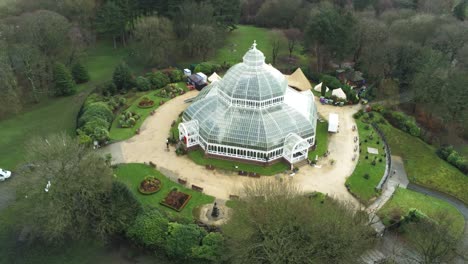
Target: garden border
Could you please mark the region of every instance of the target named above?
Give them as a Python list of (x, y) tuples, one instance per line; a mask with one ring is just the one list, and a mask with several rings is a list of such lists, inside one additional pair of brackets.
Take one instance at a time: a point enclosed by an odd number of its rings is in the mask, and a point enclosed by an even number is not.
[(376, 190), (381, 190), (383, 186), (389, 178), (391, 165), (391, 150), (387, 142), (385, 135), (380, 128), (375, 122), (372, 122), (371, 124), (377, 132), (381, 138), (385, 147), (386, 159), (386, 166), (384, 174), (378, 185), (376, 186)]

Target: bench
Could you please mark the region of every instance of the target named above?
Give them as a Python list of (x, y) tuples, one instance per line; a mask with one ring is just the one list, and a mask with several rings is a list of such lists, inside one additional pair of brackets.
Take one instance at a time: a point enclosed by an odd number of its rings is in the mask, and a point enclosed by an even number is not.
[(250, 172), (249, 175), (249, 177), (260, 178), (260, 175), (258, 173)]
[(156, 164), (151, 161), (149, 161), (149, 165), (154, 168), (158, 167), (156, 165)]
[(179, 184), (186, 185), (187, 184), (187, 180), (186, 180), (179, 178), (178, 177), (178, 182)]
[(195, 191), (202, 192), (203, 192), (203, 188), (192, 184), (192, 185), (191, 189)]
[(240, 197), (237, 195), (229, 195), (229, 199), (232, 200), (239, 200)]
[(238, 175), (243, 176), (248, 176), (248, 172), (244, 171), (238, 171)]
[(212, 165), (206, 165), (205, 168), (209, 170), (213, 170), (216, 168)]

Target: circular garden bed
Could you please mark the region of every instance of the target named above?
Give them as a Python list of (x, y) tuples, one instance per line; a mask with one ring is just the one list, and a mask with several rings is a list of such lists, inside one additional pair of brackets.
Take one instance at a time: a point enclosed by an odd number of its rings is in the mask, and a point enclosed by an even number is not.
[(157, 192), (161, 189), (162, 185), (161, 181), (158, 179), (154, 177), (148, 176), (141, 182), (138, 188), (139, 192), (143, 194), (152, 194)]
[(139, 103), (138, 102), (138, 107), (141, 108), (149, 108), (153, 106), (154, 105), (154, 101), (149, 99), (148, 97), (144, 97), (144, 99), (143, 97)]

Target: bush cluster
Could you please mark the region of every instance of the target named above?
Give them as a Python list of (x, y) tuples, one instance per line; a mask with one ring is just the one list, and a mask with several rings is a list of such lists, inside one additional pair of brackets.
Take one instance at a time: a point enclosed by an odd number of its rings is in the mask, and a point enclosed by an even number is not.
[(195, 66), (194, 71), (195, 73), (201, 72), (208, 75), (208, 74), (212, 74), (214, 72), (218, 71), (222, 68), (221, 65), (207, 62), (202, 62)]
[(157, 95), (157, 96), (165, 98), (173, 98), (177, 96), (185, 93), (185, 91), (174, 84), (169, 84), (158, 92)]
[(156, 72), (147, 73), (146, 76), (149, 80), (153, 89), (159, 89), (164, 87), (171, 82), (170, 78), (167, 75), (160, 71), (156, 71)]
[(125, 98), (109, 97), (103, 97), (93, 92), (86, 100), (80, 112), (77, 124), (77, 131), (81, 143), (88, 144), (95, 140), (101, 143), (107, 141), (109, 137), (109, 128), (114, 118), (113, 110), (125, 104)]
[(389, 122), (394, 126), (408, 133), (413, 136), (418, 137), (421, 135), (421, 130), (418, 126), (413, 118), (401, 112), (395, 111), (386, 111), (385, 110), (384, 115)]
[(126, 111), (120, 115), (119, 120), (119, 124), (121, 128), (128, 128), (133, 127), (136, 123), (136, 122), (140, 117), (139, 115), (133, 112), (127, 111)]
[(224, 237), (219, 233), (207, 233), (205, 230), (194, 224), (173, 222), (168, 219), (168, 217), (155, 208), (146, 208), (142, 213), (138, 215), (133, 225), (128, 228), (126, 234), (131, 240), (144, 247), (150, 250), (164, 250), (167, 255), (172, 258), (182, 260), (196, 259), (202, 262), (219, 260), (223, 251), (224, 245)]
[(459, 169), (463, 173), (468, 175), (468, 161), (455, 150), (454, 150), (453, 146), (449, 145), (447, 145), (439, 148), (436, 152), (438, 156), (454, 166)]
[(340, 81), (335, 77), (330, 75), (324, 74), (323, 74), (319, 76), (320, 83), (321, 81), (323, 84), (331, 89), (336, 89), (342, 87), (342, 85)]

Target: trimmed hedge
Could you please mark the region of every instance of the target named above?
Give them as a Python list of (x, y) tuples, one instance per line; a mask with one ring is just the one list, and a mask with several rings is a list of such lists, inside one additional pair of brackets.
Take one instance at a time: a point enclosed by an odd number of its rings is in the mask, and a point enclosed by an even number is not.
[(394, 126), (408, 133), (413, 136), (418, 137), (420, 137), (421, 133), (421, 130), (416, 123), (414, 118), (407, 115), (402, 112), (394, 111), (384, 111), (383, 113), (385, 118)]
[(467, 175), (468, 175), (468, 161), (455, 150), (454, 150), (453, 146), (449, 145), (447, 145), (439, 148), (436, 152), (438, 156), (442, 159), (446, 160), (449, 163), (457, 168), (462, 172)]

